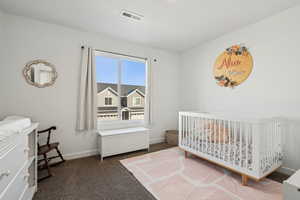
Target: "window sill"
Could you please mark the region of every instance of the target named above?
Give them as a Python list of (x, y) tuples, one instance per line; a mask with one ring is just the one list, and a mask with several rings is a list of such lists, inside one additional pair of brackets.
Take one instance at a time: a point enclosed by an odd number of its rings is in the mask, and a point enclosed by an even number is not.
[(137, 120), (123, 121), (119, 120), (111, 121), (102, 121), (98, 120), (98, 130), (102, 130), (117, 129), (129, 128), (136, 127), (142, 127), (146, 126), (147, 122), (146, 124), (145, 120)]

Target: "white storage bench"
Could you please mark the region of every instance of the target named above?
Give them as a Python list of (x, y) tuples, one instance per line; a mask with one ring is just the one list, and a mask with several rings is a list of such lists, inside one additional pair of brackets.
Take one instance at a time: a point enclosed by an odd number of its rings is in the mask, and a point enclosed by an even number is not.
[(120, 154), (128, 152), (140, 150), (145, 149), (149, 149), (149, 129), (142, 127), (138, 127), (136, 128), (117, 129), (111, 130), (107, 130), (99, 131), (98, 142), (98, 147), (100, 155), (102, 161), (104, 157)]

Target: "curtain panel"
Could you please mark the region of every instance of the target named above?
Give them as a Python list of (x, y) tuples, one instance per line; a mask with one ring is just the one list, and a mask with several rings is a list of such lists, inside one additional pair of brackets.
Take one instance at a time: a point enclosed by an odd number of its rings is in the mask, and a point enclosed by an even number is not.
[(81, 73), (79, 93), (79, 97), (77, 125), (77, 130), (82, 131), (94, 130), (97, 129), (97, 107), (96, 100), (97, 90), (95, 66), (95, 58), (94, 49), (90, 47), (84, 47), (82, 50)]

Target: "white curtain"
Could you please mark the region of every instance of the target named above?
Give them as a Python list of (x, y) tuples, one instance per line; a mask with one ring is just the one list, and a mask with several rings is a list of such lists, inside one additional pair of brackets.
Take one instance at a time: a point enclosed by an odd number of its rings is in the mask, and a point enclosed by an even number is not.
[(88, 47), (84, 47), (82, 50), (81, 76), (80, 82), (79, 101), (79, 106), (77, 124), (77, 129), (81, 131), (94, 130), (97, 128), (97, 106), (96, 101), (97, 87), (96, 80), (95, 67), (94, 50)]

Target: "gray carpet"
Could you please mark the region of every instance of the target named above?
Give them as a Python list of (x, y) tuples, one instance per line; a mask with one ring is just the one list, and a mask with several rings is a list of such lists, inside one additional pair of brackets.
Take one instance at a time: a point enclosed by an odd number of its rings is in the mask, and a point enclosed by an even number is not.
[[(106, 158), (102, 163), (99, 161), (99, 157), (95, 156), (74, 160), (68, 161), (58, 166), (52, 168), (54, 176), (39, 183), (38, 191), (33, 200), (156, 200), (135, 178), (127, 169), (123, 167), (119, 161), (120, 160), (131, 157), (148, 153), (146, 150), (137, 152)], [(278, 173), (274, 173), (268, 178), (281, 182), (287, 178), (287, 176)], [(157, 144), (150, 147), (150, 152), (156, 151), (170, 147), (165, 144)]]

